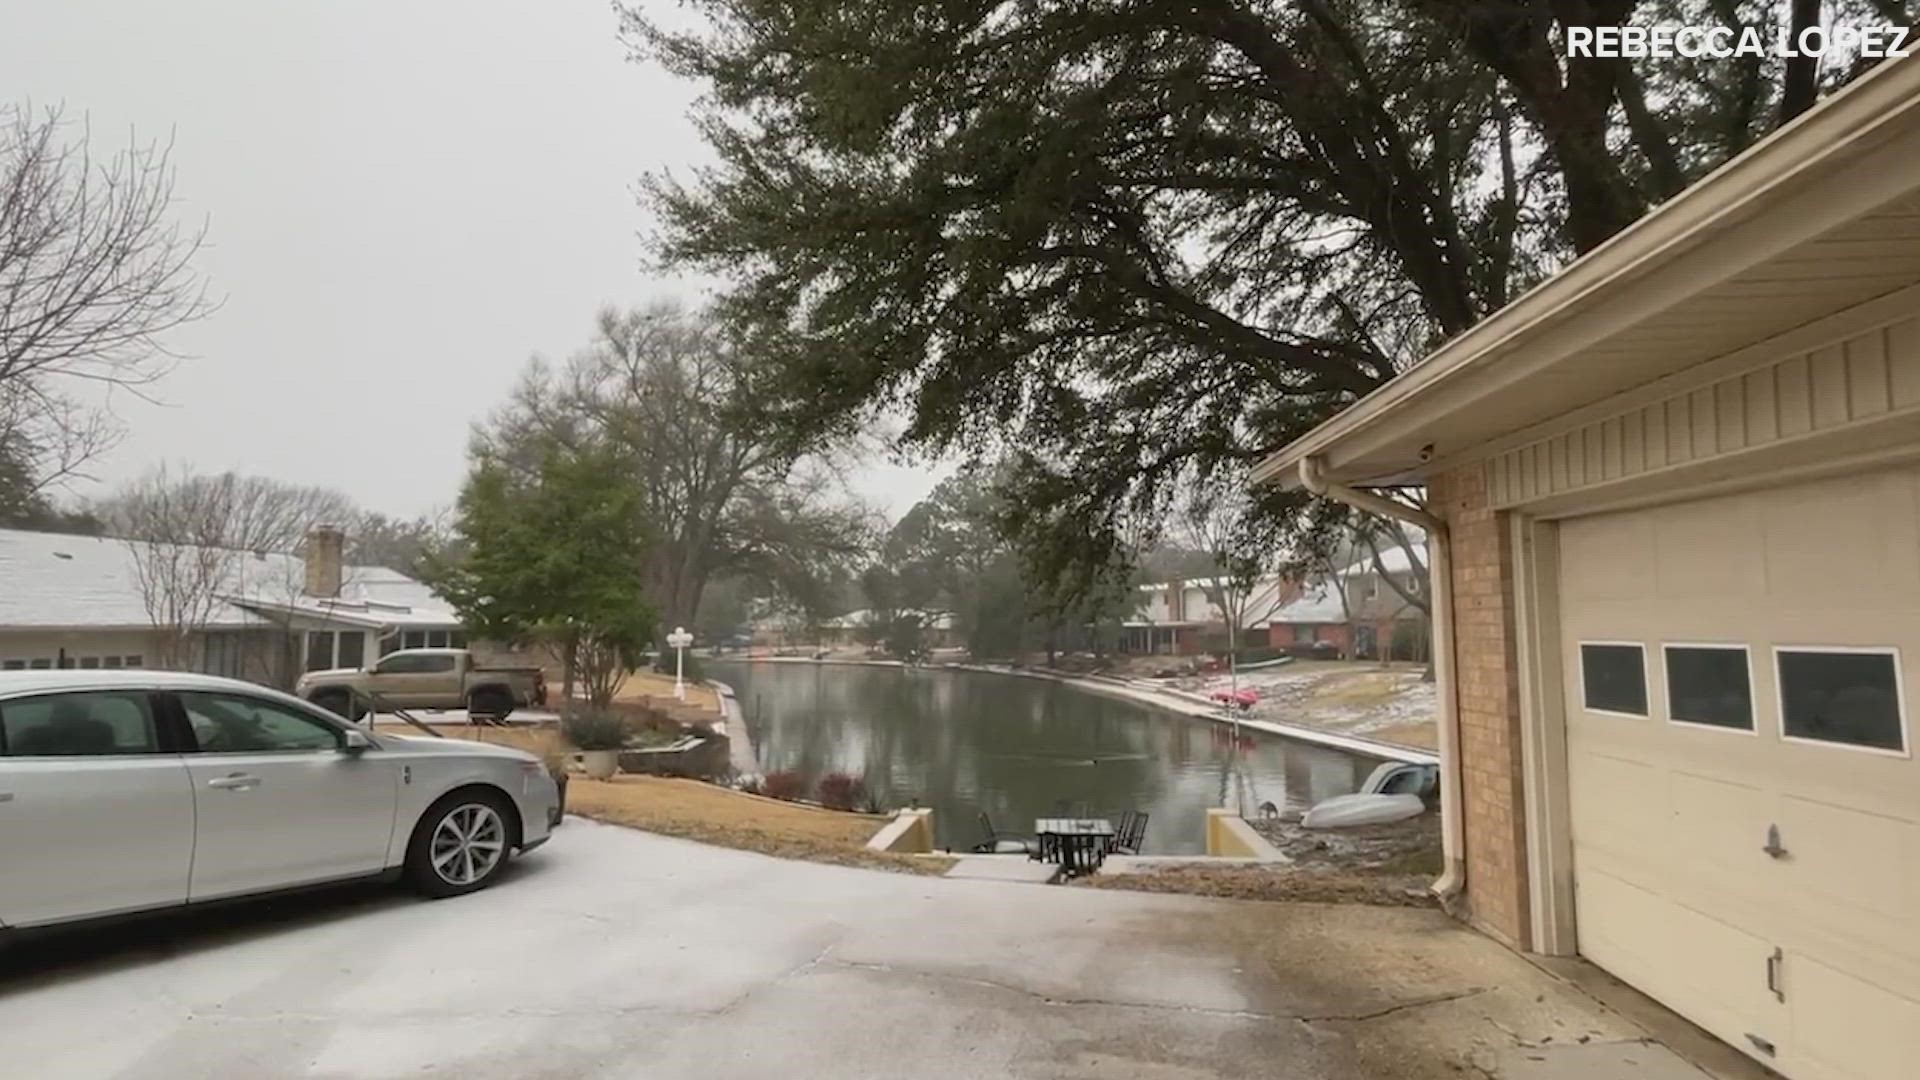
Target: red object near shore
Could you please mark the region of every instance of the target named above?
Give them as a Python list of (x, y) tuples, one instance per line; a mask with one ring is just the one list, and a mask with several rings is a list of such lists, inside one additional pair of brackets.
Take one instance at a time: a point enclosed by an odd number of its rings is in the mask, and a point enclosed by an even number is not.
[(1249, 709), (1259, 701), (1259, 696), (1257, 692), (1251, 689), (1241, 689), (1236, 691), (1220, 690), (1213, 692), (1210, 696), (1212, 700), (1225, 704), (1234, 705), (1244, 710)]

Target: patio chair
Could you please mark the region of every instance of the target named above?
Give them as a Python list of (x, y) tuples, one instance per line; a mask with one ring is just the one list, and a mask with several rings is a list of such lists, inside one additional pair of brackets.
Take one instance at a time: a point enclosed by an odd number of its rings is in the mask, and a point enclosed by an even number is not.
[(1123, 815), (1117, 829), (1115, 838), (1109, 849), (1110, 853), (1125, 855), (1136, 855), (1140, 854), (1149, 817), (1148, 812), (1128, 811)]
[(978, 854), (1035, 854), (1038, 848), (1034, 839), (1016, 834), (1002, 833), (995, 829), (987, 812), (983, 811), (978, 815), (984, 839), (972, 848), (972, 852)]

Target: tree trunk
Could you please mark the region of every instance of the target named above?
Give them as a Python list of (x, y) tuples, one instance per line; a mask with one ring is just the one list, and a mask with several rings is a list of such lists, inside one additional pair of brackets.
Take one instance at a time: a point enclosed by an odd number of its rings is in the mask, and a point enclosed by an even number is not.
[[(1783, 126), (1814, 105), (1817, 91), (1817, 78), (1820, 56), (1808, 55), (1803, 51), (1786, 59), (1778, 126)], [(1791, 0), (1789, 35), (1796, 48), (1802, 31), (1819, 24), (1821, 0)]]
[(569, 630), (564, 638), (563, 661), (563, 685), (561, 701), (561, 710), (563, 714), (570, 712), (576, 678), (579, 646), (579, 635), (577, 631)]

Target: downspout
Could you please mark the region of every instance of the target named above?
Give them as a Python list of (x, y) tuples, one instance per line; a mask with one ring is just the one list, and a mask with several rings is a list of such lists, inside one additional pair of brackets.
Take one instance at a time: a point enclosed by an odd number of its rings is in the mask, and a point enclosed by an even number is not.
[(1310, 455), (1299, 462), (1298, 475), (1304, 489), (1361, 510), (1413, 524), (1424, 530), (1430, 538), (1429, 572), (1432, 603), (1432, 629), (1437, 698), (1440, 706), (1438, 733), (1441, 780), (1443, 872), (1430, 888), (1448, 910), (1465, 890), (1466, 876), (1462, 828), (1463, 824), (1455, 652), (1453, 646), (1452, 552), (1450, 534), (1444, 521), (1423, 510), (1413, 508), (1378, 495), (1328, 482), (1319, 458)]

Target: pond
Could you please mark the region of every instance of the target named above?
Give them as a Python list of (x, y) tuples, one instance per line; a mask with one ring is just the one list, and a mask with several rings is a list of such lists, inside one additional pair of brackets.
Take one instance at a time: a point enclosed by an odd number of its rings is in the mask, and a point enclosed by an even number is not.
[(1224, 726), (1055, 681), (987, 672), (873, 666), (712, 660), (705, 668), (735, 688), (764, 771), (795, 770), (814, 780), (830, 771), (857, 774), (888, 809), (916, 804), (933, 808), (941, 845), (964, 851), (979, 839), (978, 815), (984, 810), (1002, 832), (1030, 833), (1035, 818), (1055, 815), (1058, 803), (1114, 818), (1129, 808), (1149, 812), (1146, 854), (1202, 853), (1205, 810), (1211, 806), (1245, 806), (1250, 815), (1264, 802), (1295, 812), (1329, 796), (1354, 792), (1378, 761), (1344, 752), (1251, 732), (1242, 734), (1236, 770), (1233, 734)]

